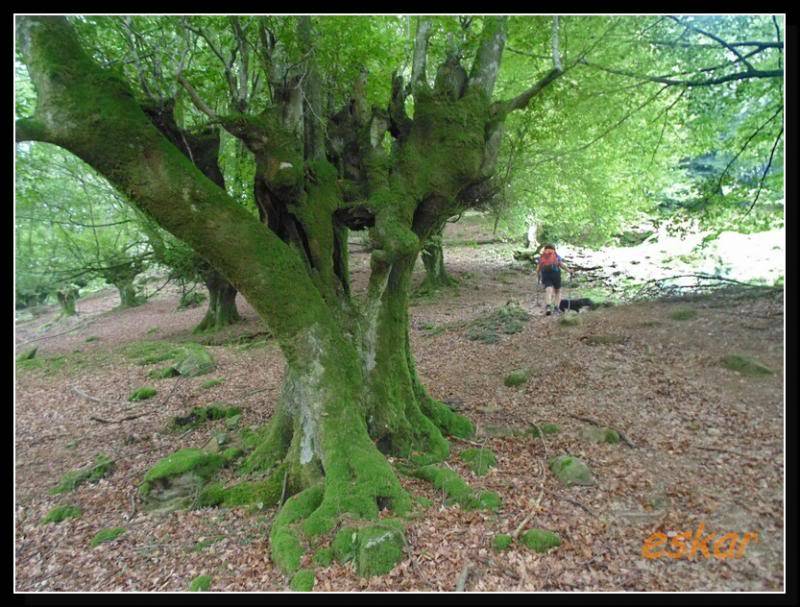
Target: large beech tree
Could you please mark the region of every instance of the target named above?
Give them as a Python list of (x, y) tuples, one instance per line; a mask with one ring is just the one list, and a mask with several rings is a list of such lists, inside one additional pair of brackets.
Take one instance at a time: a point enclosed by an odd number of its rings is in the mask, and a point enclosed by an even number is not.
[[(17, 122), (17, 140), (46, 141), (69, 150), (97, 170), (162, 227), (187, 243), (253, 305), (277, 339), (286, 361), (284, 388), (275, 412), (244, 464), (262, 504), (273, 505), (287, 495), (271, 531), (272, 558), (288, 573), (297, 570), (304, 547), (338, 527), (343, 519), (376, 519), (381, 509), (407, 513), (412, 503), (387, 455), (411, 472), (434, 481), (438, 478), (432, 465), (449, 457), (447, 435), (470, 436), (474, 426), (428, 394), (417, 375), (409, 338), (408, 299), (414, 265), (424, 247), (434, 246), (446, 221), (486, 198), (508, 115), (528, 107), (542, 92), (583, 61), (600, 37), (563, 61), (558, 18), (541, 20), (549, 41), (549, 69), (529, 75), (516, 94), (494, 98), (507, 35), (507, 18), (487, 16), (469, 45), (455, 37), (432, 53), (433, 19), (419, 18), (410, 41), (408, 82), (395, 71), (386, 107), (370, 105), (366, 70), (345, 85), (350, 87), (346, 102), (336, 107), (327, 88), (344, 85), (327, 77), (316, 55), (317, 26), (310, 17), (294, 18), (291, 44), (285, 43), (268, 18), (225, 21), (225, 36), (213, 34), (203, 23), (184, 22), (184, 33), (197, 37), (218, 59), (228, 99), (222, 109), (209, 102), (192, 71), (179, 68), (174, 79), (211, 126), (217, 125), (245, 146), (255, 161), (253, 189), (257, 215), (237, 203), (202, 165), (170, 112), (158, 114), (139, 100), (120, 73), (98, 63), (83, 47), (72, 25), (61, 17), (22, 17), (17, 20), (17, 44), (37, 92), (35, 113)], [(348, 267), (347, 233), (367, 228), (372, 242), (368, 288), (362, 297), (351, 292)], [(211, 501), (237, 503), (227, 489)], [(463, 31), (479, 27), (467, 18), (459, 22)], [(431, 56), (441, 57), (432, 70), (428, 63)]]

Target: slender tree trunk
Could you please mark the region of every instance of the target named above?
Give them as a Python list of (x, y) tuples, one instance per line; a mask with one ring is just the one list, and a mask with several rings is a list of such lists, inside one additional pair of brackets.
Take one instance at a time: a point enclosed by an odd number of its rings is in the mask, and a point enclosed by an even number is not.
[(210, 270), (206, 275), (205, 282), (209, 292), (209, 301), (206, 315), (193, 331), (195, 333), (219, 330), (241, 320), (235, 303), (237, 291), (224, 277), (214, 270)]
[(123, 308), (135, 307), (142, 303), (141, 299), (137, 296), (133, 281), (118, 283), (115, 285), (118, 291), (120, 299), (120, 307)]
[(64, 317), (76, 315), (76, 302), (78, 295), (78, 290), (73, 287), (66, 287), (58, 290), (56, 294), (61, 311), (60, 316)]
[(440, 288), (456, 285), (458, 281), (450, 276), (446, 271), (443, 258), (442, 235), (442, 230), (428, 239), (422, 250), (421, 256), (426, 272), (426, 276), (419, 288), (420, 292), (434, 291)]

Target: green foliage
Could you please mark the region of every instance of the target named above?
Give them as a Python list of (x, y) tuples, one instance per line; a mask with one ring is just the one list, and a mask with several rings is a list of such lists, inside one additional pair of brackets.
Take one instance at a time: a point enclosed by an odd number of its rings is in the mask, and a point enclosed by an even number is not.
[(190, 585), (189, 590), (193, 592), (204, 592), (209, 591), (211, 584), (212, 580), (211, 576), (205, 575), (200, 575), (193, 580)]
[(184, 293), (179, 300), (178, 309), (181, 310), (196, 307), (206, 300), (207, 296), (204, 294), (193, 290), (192, 292)]
[(153, 388), (149, 387), (142, 387), (133, 391), (130, 396), (128, 400), (131, 401), (140, 401), (148, 399), (156, 395), (157, 391)]
[(770, 369), (751, 357), (736, 354), (727, 355), (721, 359), (722, 366), (748, 376), (759, 376), (774, 375), (776, 372)]
[(224, 380), (222, 379), (213, 379), (202, 383), (200, 388), (207, 389), (223, 384)]
[(41, 524), (55, 523), (59, 523), (68, 518), (77, 518), (82, 514), (82, 510), (78, 506), (64, 505), (51, 509), (46, 516), (42, 519)]
[(49, 492), (52, 494), (56, 494), (73, 491), (80, 485), (87, 482), (94, 483), (107, 476), (115, 469), (114, 461), (106, 455), (98, 454), (95, 459), (95, 463), (75, 471), (71, 471), (65, 474), (58, 485)]
[(91, 547), (96, 547), (103, 543), (110, 542), (116, 539), (126, 531), (124, 528), (116, 527), (118, 528), (107, 528), (100, 531), (95, 535), (91, 541)]
[(133, 279), (146, 270), (151, 251), (140, 227), (144, 220), (113, 188), (106, 180), (81, 160), (50, 144), (36, 143), (18, 147), (16, 170), (16, 285), (18, 302), (28, 305), (43, 302), (46, 295), (73, 283), (80, 287), (106, 283), (126, 291), (131, 305), (140, 301)]

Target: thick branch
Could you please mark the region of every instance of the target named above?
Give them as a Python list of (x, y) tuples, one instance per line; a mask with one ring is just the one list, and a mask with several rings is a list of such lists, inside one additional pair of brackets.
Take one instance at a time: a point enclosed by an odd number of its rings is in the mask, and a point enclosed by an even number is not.
[(42, 141), (46, 142), (50, 140), (45, 125), (35, 118), (21, 118), (16, 121), (15, 128), (15, 140), (17, 143), (27, 141)]
[(485, 17), (481, 43), (472, 66), (468, 87), (481, 89), (487, 96), (491, 97), (499, 70), (501, 60), (506, 38), (507, 17)]
[(552, 35), (552, 39), (551, 41), (554, 70), (563, 71), (559, 46), (559, 16), (553, 16)]
[(506, 114), (512, 111), (526, 108), (532, 98), (539, 94), (540, 92), (564, 73), (562, 69), (558, 68), (554, 68), (525, 92), (510, 100), (501, 102), (497, 106), (502, 114)]
[(413, 93), (421, 87), (427, 86), (426, 73), (426, 62), (428, 45), (428, 41), (432, 31), (432, 25), (430, 19), (425, 17), (419, 18), (415, 40), (411, 79), (409, 84)]

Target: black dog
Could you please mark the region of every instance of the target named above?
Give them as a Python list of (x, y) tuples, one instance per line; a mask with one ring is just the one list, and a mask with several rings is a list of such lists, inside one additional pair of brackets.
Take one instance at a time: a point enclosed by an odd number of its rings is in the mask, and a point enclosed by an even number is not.
[(569, 310), (578, 312), (585, 307), (591, 310), (595, 309), (600, 306), (588, 298), (582, 298), (578, 299), (571, 299), (573, 300), (562, 299), (559, 305), (559, 309), (563, 312)]

